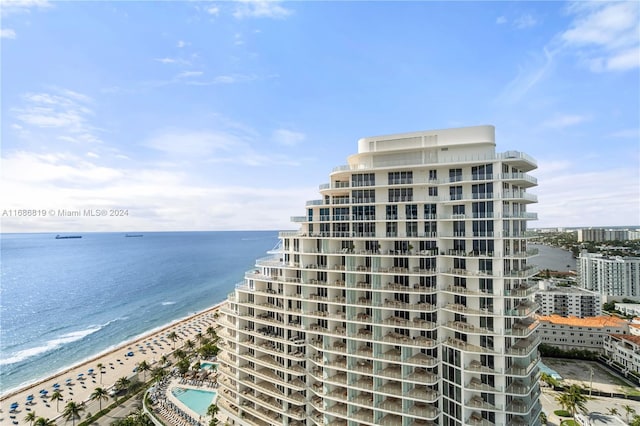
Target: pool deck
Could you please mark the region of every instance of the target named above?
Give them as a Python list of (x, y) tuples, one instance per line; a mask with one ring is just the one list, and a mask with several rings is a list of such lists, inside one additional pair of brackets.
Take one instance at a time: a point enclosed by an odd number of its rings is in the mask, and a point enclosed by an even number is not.
[[(187, 383), (183, 383), (185, 379), (179, 378), (173, 378), (167, 387), (166, 396), (167, 400), (170, 401), (183, 410), (191, 415), (194, 419), (199, 419), (203, 417), (201, 414), (196, 412), (184, 403), (174, 396), (172, 390), (176, 388), (190, 389), (195, 390), (203, 390), (207, 391), (216, 392), (216, 400), (217, 398), (217, 389), (213, 387), (209, 386), (198, 386)], [(215, 398), (213, 402), (215, 404)]]

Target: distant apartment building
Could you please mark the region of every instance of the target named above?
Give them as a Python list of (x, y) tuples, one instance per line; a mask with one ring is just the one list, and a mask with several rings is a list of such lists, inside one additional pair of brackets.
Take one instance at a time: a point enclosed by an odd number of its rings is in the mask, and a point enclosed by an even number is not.
[(632, 298), (640, 297), (640, 257), (624, 257), (616, 256), (612, 257), (597, 253), (592, 253), (582, 252), (577, 260), (577, 264), (579, 283), (580, 287), (601, 294), (605, 300), (625, 297)]
[(336, 167), (319, 187), (320, 198), (307, 201), (303, 215), (291, 218), (301, 226), (298, 230), (280, 233), (281, 246), (271, 257), (260, 259), (230, 296), (224, 312), (219, 373), (219, 411), (240, 425), (334, 425), (449, 425), (540, 425), (539, 357), (535, 315), (538, 306), (529, 299), (537, 287), (533, 278), (538, 269), (528, 261), (537, 253), (528, 247), (527, 221), (537, 218), (528, 208), (537, 199), (526, 190), (537, 183), (528, 173), (536, 168), (535, 161), (519, 151), (495, 152), (495, 130), (491, 125), (467, 128), (438, 130), (365, 138), (358, 141), (358, 152), (348, 158), (348, 164)]
[(636, 239), (631, 237), (636, 237), (638, 232), (634, 230), (622, 229), (589, 228), (585, 229), (581, 229), (577, 230), (577, 236), (578, 242), (584, 242), (588, 241), (592, 242), (621, 241)]
[(640, 377), (640, 336), (620, 334), (612, 334), (605, 336), (603, 350), (606, 357), (611, 361), (615, 362), (620, 370), (625, 374), (632, 372)]
[(629, 334), (629, 322), (616, 317), (602, 316), (585, 318), (567, 317), (562, 317), (558, 315), (552, 315), (548, 316), (537, 316), (540, 323), (538, 334), (541, 339), (541, 344), (551, 345), (563, 350), (568, 350), (575, 349), (603, 353), (604, 340), (607, 335), (612, 334)]
[(630, 316), (635, 316), (640, 317), (640, 303), (615, 303), (614, 306), (615, 309), (625, 315)]
[(602, 312), (602, 299), (599, 293), (594, 292), (575, 287), (558, 287), (546, 281), (541, 281), (541, 290), (535, 294), (535, 301), (540, 307), (538, 314), (545, 316), (549, 316), (554, 314), (565, 317), (573, 316), (579, 318), (600, 316)]

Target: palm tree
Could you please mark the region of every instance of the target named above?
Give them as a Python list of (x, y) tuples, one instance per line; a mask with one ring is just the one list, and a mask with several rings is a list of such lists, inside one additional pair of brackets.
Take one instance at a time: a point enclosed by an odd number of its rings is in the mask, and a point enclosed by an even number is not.
[(175, 349), (175, 343), (179, 338), (175, 331), (171, 331), (167, 336), (171, 341), (172, 339), (173, 345), (173, 349)]
[(101, 404), (103, 399), (104, 400), (108, 400), (108, 394), (107, 390), (101, 387), (96, 387), (90, 397), (90, 399), (93, 401), (97, 400), (99, 403), (99, 411), (102, 411)]
[(206, 329), (206, 333), (215, 341), (217, 338), (217, 334), (214, 328), (215, 327), (210, 326)]
[(151, 370), (151, 374), (154, 380), (158, 381), (168, 374), (162, 367), (158, 367)]
[(130, 384), (130, 380), (125, 376), (123, 376), (118, 379), (114, 385), (117, 390), (127, 390)]
[(216, 404), (212, 404), (208, 407), (207, 411), (207, 415), (212, 416), (210, 417), (215, 417), (218, 412), (219, 409), (217, 405)]
[(80, 413), (84, 410), (83, 406), (78, 404), (73, 401), (69, 401), (65, 407), (63, 414), (64, 418), (68, 421), (68, 420), (72, 420), (72, 424), (75, 425), (75, 419), (80, 417)]
[(160, 358), (159, 362), (161, 366), (165, 366), (168, 360), (167, 356), (163, 354)]
[(35, 420), (34, 426), (55, 426), (55, 421), (48, 418), (39, 417), (36, 421)]
[(98, 371), (99, 369), (100, 375), (100, 382), (102, 385), (102, 376), (104, 372), (103, 371), (103, 367), (104, 367), (102, 363), (98, 363), (97, 366)]
[(546, 414), (542, 411), (541, 410), (539, 417), (540, 421), (543, 426), (546, 426), (547, 424), (547, 419), (548, 421)]
[(187, 349), (188, 351), (192, 351), (194, 349), (195, 345), (193, 341), (189, 339), (185, 341), (184, 345)]
[(187, 355), (183, 350), (179, 349), (175, 351), (174, 354), (177, 359), (180, 360), (186, 359)]
[(63, 397), (59, 390), (55, 389), (51, 395), (50, 400), (52, 401), (56, 401), (57, 406), (56, 408), (59, 413), (59, 401), (64, 399), (63, 398)]
[(202, 344), (202, 342), (205, 338), (203, 334), (200, 332), (198, 332), (195, 336), (195, 337), (199, 344)]
[(608, 414), (614, 416), (620, 415), (619, 414), (619, 410), (617, 408), (613, 407), (608, 409)]
[(623, 408), (625, 410), (626, 420), (628, 424), (630, 421), (629, 419), (631, 414), (635, 414), (636, 410), (632, 407), (629, 405), (624, 405)]
[(143, 381), (146, 381), (146, 371), (148, 371), (152, 368), (151, 367), (146, 361), (147, 360), (143, 360), (143, 361), (137, 364), (137, 371), (143, 373)]
[(580, 386), (575, 384), (570, 386), (570, 388), (562, 393), (556, 397), (556, 401), (564, 408), (571, 413), (575, 420), (575, 415), (577, 411), (583, 412), (583, 413), (587, 411), (585, 405), (588, 398), (582, 394)]
[(36, 416), (35, 411), (31, 411), (25, 416), (24, 421), (26, 422), (30, 422), (32, 425), (34, 421), (35, 421), (37, 417)]

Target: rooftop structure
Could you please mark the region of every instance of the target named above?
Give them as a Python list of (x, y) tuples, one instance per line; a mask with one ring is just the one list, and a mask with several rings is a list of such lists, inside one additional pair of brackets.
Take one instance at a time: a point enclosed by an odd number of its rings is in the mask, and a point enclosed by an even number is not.
[(220, 365), (220, 410), (237, 423), (256, 425), (539, 425), (538, 342), (534, 315), (539, 306), (529, 299), (537, 287), (532, 279), (538, 269), (528, 262), (537, 252), (527, 247), (527, 221), (537, 217), (527, 209), (537, 199), (526, 191), (537, 183), (528, 173), (537, 167), (533, 159), (518, 151), (495, 153), (494, 127), (481, 126), (365, 138), (358, 141), (358, 152), (329, 174), (329, 182), (319, 185), (320, 199), (307, 201), (304, 215), (291, 218), (301, 229), (280, 234), (281, 246), (271, 257), (260, 259), (229, 297), (222, 322)]

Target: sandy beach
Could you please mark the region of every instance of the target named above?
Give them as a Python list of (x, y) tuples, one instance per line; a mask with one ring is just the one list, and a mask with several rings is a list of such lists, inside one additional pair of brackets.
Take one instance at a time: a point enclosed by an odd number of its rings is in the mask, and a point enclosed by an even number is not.
[[(195, 336), (200, 333), (206, 336), (207, 327), (216, 325), (215, 313), (226, 303), (224, 302), (131, 341), (126, 342), (110, 351), (32, 384), (2, 396), (0, 400), (0, 425), (27, 425), (31, 423), (23, 419), (30, 412), (35, 412), (36, 416), (56, 420), (56, 424), (65, 424), (65, 420), (60, 416), (67, 402), (72, 400), (77, 403), (86, 402), (97, 387), (110, 389), (119, 378), (135, 376), (134, 367), (144, 360), (154, 368), (163, 355), (169, 355), (174, 349), (174, 344), (166, 335), (174, 331), (180, 339), (175, 342), (176, 349), (189, 339), (197, 343)], [(53, 393), (55, 384), (64, 399), (59, 401), (51, 401), (49, 396)], [(17, 410), (10, 411), (12, 403), (19, 403)], [(103, 408), (109, 405), (114, 399), (102, 403)], [(44, 398), (40, 390), (46, 390), (48, 395)], [(88, 413), (84, 411), (81, 418), (84, 419)], [(103, 366), (101, 375), (98, 363)], [(91, 412), (98, 412), (97, 408)], [(126, 355), (133, 352), (132, 356)]]

